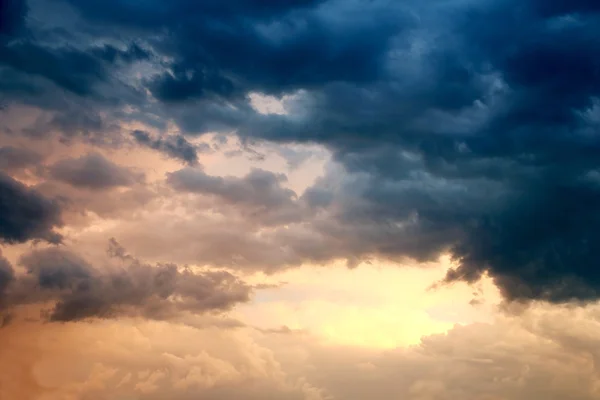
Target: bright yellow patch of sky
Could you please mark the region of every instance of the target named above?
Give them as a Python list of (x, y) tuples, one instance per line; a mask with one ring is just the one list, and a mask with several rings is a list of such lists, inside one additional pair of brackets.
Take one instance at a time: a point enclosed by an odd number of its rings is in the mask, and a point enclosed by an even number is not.
[(446, 332), (456, 324), (463, 324), (488, 321), (500, 297), (491, 282), (486, 280), (479, 285), (484, 293), (477, 296), (478, 300), (485, 300), (482, 304), (470, 305), (476, 289), (464, 284), (458, 284), (429, 291), (431, 283), (442, 278), (450, 265), (446, 257), (438, 263), (425, 266), (404, 266), (380, 262), (369, 265), (364, 264), (350, 271), (342, 264), (325, 267), (308, 266), (264, 279), (271, 282), (289, 282), (279, 288), (257, 292), (255, 301), (238, 309), (239, 317), (249, 324), (266, 329), (275, 329), (285, 325), (291, 329), (305, 330), (335, 344), (377, 348), (390, 348), (418, 344), (422, 336)]

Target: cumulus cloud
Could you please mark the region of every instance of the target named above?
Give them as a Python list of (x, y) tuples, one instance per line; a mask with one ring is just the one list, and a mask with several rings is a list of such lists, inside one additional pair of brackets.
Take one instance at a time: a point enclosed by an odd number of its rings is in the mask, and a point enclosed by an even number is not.
[[(508, 398), (517, 400), (543, 397), (557, 400), (567, 398), (589, 400), (597, 398), (599, 387), (595, 361), (598, 356), (596, 336), (599, 328), (596, 305), (575, 314), (564, 308), (538, 307), (519, 317), (498, 316), (492, 323), (455, 327), (447, 334), (427, 337), (417, 346), (387, 351), (342, 347), (324, 343), (309, 334), (279, 334), (246, 329), (234, 332), (171, 326), (167, 331), (165, 322), (101, 321), (91, 324), (46, 324), (44, 329), (29, 329), (16, 323), (0, 330), (0, 338), (5, 339), (8, 333), (12, 334), (11, 346), (0, 355), (0, 360), (6, 361), (17, 354), (10, 369), (0, 377), (0, 394), (37, 392), (53, 398), (108, 398), (118, 396), (152, 400), (167, 397), (184, 400), (198, 397), (221, 400), (244, 396), (250, 399), (270, 398), (283, 400), (376, 399), (386, 399), (393, 395), (412, 400), (462, 398), (471, 400)], [(31, 355), (36, 353), (43, 362), (32, 362)], [(35, 343), (48, 343), (43, 349), (36, 349)], [(15, 386), (26, 381), (29, 385)]]
[(258, 343), (280, 350), (279, 359), (283, 368), (289, 371), (300, 371), (309, 383), (322, 389), (334, 399), (360, 400), (365, 398), (386, 399), (392, 395), (412, 400), (437, 399), (528, 399), (534, 397), (591, 399), (598, 395), (598, 378), (595, 364), (598, 356), (592, 332), (598, 330), (597, 305), (591, 306), (574, 314), (571, 308), (537, 306), (518, 316), (497, 315), (491, 323), (480, 323), (463, 326), (457, 325), (446, 334), (427, 336), (418, 345), (379, 352), (371, 350), (339, 346), (320, 342), (309, 335), (297, 335), (265, 334)]
[[(243, 332), (216, 331), (212, 328), (197, 329), (160, 322), (118, 321), (105, 320), (87, 324), (57, 324), (15, 323), (0, 330), (0, 340), (11, 338), (11, 347), (0, 355), (0, 367), (7, 366), (11, 356), (21, 355), (15, 358), (11, 368), (2, 368), (0, 395), (11, 395), (23, 398), (77, 399), (82, 398), (107, 399), (113, 397), (136, 398), (146, 400), (169, 398), (183, 400), (201, 397), (214, 400), (223, 400), (239, 397), (258, 400), (266, 397), (284, 400), (324, 400), (329, 398), (312, 385), (283, 370), (272, 350), (257, 343), (249, 331)], [(46, 340), (49, 344), (38, 350), (35, 343)], [(36, 357), (45, 361), (35, 363)]]
[(171, 319), (184, 312), (195, 313), (216, 312), (228, 310), (237, 303), (249, 301), (251, 288), (233, 275), (224, 271), (195, 272), (172, 264), (161, 264), (154, 266), (143, 263), (128, 254), (115, 240), (109, 241), (109, 254), (122, 262), (111, 267), (99, 268), (92, 265), (79, 255), (61, 248), (51, 248), (33, 251), (21, 257), (19, 264), (25, 268), (26, 274), (13, 279), (11, 266), (4, 261), (2, 286), (5, 290), (5, 307), (10, 309), (20, 305), (54, 303), (47, 316), (50, 321), (74, 321), (92, 318), (111, 318), (121, 316), (142, 316), (152, 319)]

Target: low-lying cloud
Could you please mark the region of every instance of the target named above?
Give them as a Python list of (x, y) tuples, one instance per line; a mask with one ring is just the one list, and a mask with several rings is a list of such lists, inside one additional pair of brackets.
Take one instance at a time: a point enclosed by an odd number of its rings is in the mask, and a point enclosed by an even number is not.
[(121, 316), (140, 316), (151, 319), (172, 319), (185, 312), (196, 314), (226, 311), (238, 303), (249, 301), (253, 289), (230, 273), (223, 271), (196, 272), (170, 264), (148, 265), (127, 254), (115, 240), (109, 241), (109, 253), (117, 262), (101, 269), (92, 265), (82, 257), (68, 250), (56, 247), (33, 251), (22, 256), (18, 263), (27, 271), (25, 275), (16, 275), (8, 261), (2, 259), (0, 285), (3, 290), (4, 308), (10, 309), (20, 305), (54, 303), (46, 313), (48, 320), (58, 322), (75, 321), (92, 318), (115, 318)]

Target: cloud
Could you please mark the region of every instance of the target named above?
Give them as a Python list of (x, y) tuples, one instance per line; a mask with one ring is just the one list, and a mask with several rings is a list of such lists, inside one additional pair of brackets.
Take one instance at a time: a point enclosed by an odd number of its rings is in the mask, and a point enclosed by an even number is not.
[[(41, 324), (21, 321), (0, 329), (0, 340), (10, 339), (11, 345), (0, 356), (0, 366), (10, 366), (0, 378), (0, 395), (13, 389), (23, 397), (28, 390), (56, 398), (89, 398), (132, 397), (147, 400), (169, 397), (178, 400), (201, 398), (221, 400), (246, 396), (251, 399), (269, 398), (287, 400), (364, 399), (366, 395), (374, 399), (386, 399), (393, 395), (411, 400), (490, 399), (571, 398), (585, 400), (598, 398), (598, 378), (594, 363), (598, 356), (596, 339), (598, 331), (597, 306), (590, 306), (575, 313), (567, 308), (534, 307), (519, 317), (498, 315), (492, 323), (457, 326), (445, 334), (426, 337), (419, 345), (380, 352), (370, 349), (346, 347), (321, 342), (308, 333), (300, 335), (253, 331), (249, 329), (234, 331), (217, 331), (211, 328), (198, 329), (157, 321), (105, 320), (84, 324)], [(37, 343), (47, 344), (38, 349)]]
[[(116, 27), (134, 27), (146, 32), (160, 27), (173, 30), (174, 35), (165, 42), (178, 56), (171, 73), (164, 73), (154, 84), (156, 97), (169, 101), (201, 97), (207, 92), (214, 96), (227, 98), (250, 86), (267, 88), (272, 92), (317, 84), (331, 80), (371, 80), (379, 74), (379, 61), (386, 50), (392, 35), (402, 29), (405, 18), (399, 14), (391, 18), (382, 10), (368, 4), (370, 17), (380, 17), (376, 25), (370, 19), (356, 19), (351, 10), (346, 16), (344, 7), (327, 7), (327, 2), (312, 0), (262, 4), (251, 1), (239, 1), (239, 7), (227, 10), (213, 2), (199, 4), (186, 0), (182, 0), (165, 7), (140, 7), (115, 0), (107, 4), (70, 2), (87, 18), (89, 23), (111, 24)], [(127, 17), (115, 18), (117, 14)], [(195, 48), (203, 48), (199, 53)]]
[(41, 239), (56, 243), (61, 242), (62, 236), (53, 230), (62, 225), (61, 218), (61, 210), (58, 204), (53, 200), (48, 199), (42, 196), (37, 192), (17, 181), (7, 175), (0, 173), (0, 241), (14, 243), (24, 242), (31, 239)]
[(0, 254), (0, 305), (3, 300), (4, 291), (8, 286), (15, 278), (14, 273), (12, 266), (8, 260)]
[(205, 148), (196, 146), (191, 143), (182, 135), (171, 135), (166, 137), (152, 138), (148, 132), (139, 130), (135, 130), (132, 134), (136, 142), (141, 145), (145, 146), (158, 151), (173, 159), (180, 160), (192, 166), (198, 165), (199, 161), (197, 153)]
[(48, 312), (49, 321), (75, 321), (92, 318), (112, 318), (122, 316), (141, 316), (151, 319), (172, 319), (185, 312), (196, 314), (225, 311), (240, 302), (249, 301), (251, 288), (231, 274), (224, 271), (215, 271), (196, 273), (186, 268), (180, 268), (173, 264), (161, 264), (153, 266), (141, 262), (128, 254), (113, 238), (109, 244), (109, 253), (121, 261), (120, 265), (102, 268), (94, 267), (80, 256), (70, 251), (59, 248), (36, 250), (22, 256), (19, 262), (26, 270), (27, 274), (19, 277), (13, 282), (9, 280), (6, 286), (6, 307), (10, 309), (22, 304), (34, 304), (55, 303)]
[(102, 68), (102, 64), (90, 54), (73, 49), (58, 49), (53, 51), (33, 43), (24, 43), (7, 46), (0, 50), (4, 64), (23, 73), (42, 76), (60, 87), (77, 95), (83, 96), (92, 94), (92, 88), (95, 83), (106, 79), (106, 71)]
[(5, 146), (0, 147), (0, 169), (10, 173), (26, 168), (40, 165), (43, 158), (41, 155), (34, 151), (23, 147)]
[[(302, 0), (271, 3), (242, 0), (229, 10), (214, 2), (179, 0), (160, 6), (115, 0), (60, 3), (62, 12), (46, 13), (47, 30), (28, 22), (22, 2), (11, 2), (7, 32), (22, 38), (1, 44), (0, 87), (10, 104), (32, 104), (51, 114), (28, 132), (41, 139), (47, 133), (88, 140), (95, 144), (119, 146), (122, 141), (121, 126), (157, 125), (162, 136), (155, 139), (138, 132), (136, 142), (194, 166), (198, 155), (183, 136), (163, 136), (172, 121), (183, 135), (236, 132), (243, 140), (317, 144), (330, 150), (338, 167), (295, 202), (278, 189), (262, 197), (244, 187), (245, 201), (234, 200), (246, 182), (205, 178), (199, 191), (247, 206), (276, 199), (302, 209), (303, 223), (283, 229), (277, 239), (270, 238), (257, 248), (273, 249), (273, 241), (292, 262), (341, 258), (356, 260), (378, 257), (398, 260), (408, 257), (426, 262), (450, 251), (460, 265), (446, 280), (474, 282), (486, 273), (493, 277), (507, 299), (542, 299), (554, 302), (595, 300), (600, 295), (600, 275), (595, 273), (594, 251), (600, 240), (593, 227), (600, 216), (598, 182), (600, 106), (598, 7), (592, 2), (494, 0), (477, 3), (455, 0), (424, 7), (417, 2)], [(253, 93), (285, 100), (285, 114), (261, 114), (252, 105)], [(50, 6), (31, 2), (29, 15), (39, 15)], [(264, 225), (275, 225), (266, 212), (248, 215), (255, 224), (257, 214), (267, 219)], [(244, 236), (253, 244), (258, 227)], [(51, 46), (44, 34), (61, 39)], [(72, 32), (58, 34), (62, 25)]]
[[(385, 61), (394, 71), (385, 80), (367, 83), (331, 81), (305, 95), (295, 116), (270, 116), (255, 118), (240, 129), (241, 134), (276, 141), (316, 141), (329, 147), (357, 184), (343, 187), (336, 197), (342, 209), (335, 214), (330, 234), (348, 231), (345, 241), (364, 255), (378, 253), (398, 258), (404, 255), (425, 261), (449, 250), (462, 265), (448, 276), (448, 280), (476, 281), (485, 271), (492, 275), (508, 299), (542, 299), (555, 302), (597, 299), (600, 287), (592, 250), (600, 239), (594, 232), (599, 194), (596, 178), (598, 141), (596, 136), (598, 107), (597, 42), (588, 40), (597, 34), (597, 13), (585, 3), (559, 6), (538, 2), (517, 5), (514, 1), (494, 1), (453, 9), (455, 18), (443, 23), (435, 19), (451, 11), (441, 4), (430, 12), (417, 9), (430, 23), (414, 33), (424, 42), (418, 52), (397, 47), (396, 58)], [(334, 196), (318, 186), (311, 193), (322, 193), (321, 199)], [(506, 35), (506, 20), (518, 28)], [(440, 39), (431, 46), (431, 37)]]
[(27, 12), (27, 4), (25, 0), (2, 0), (0, 3), (0, 44), (7, 38), (15, 35), (22, 29), (25, 16)]
[[(0, 398), (63, 400), (108, 399), (202, 399), (349, 400), (401, 398), (409, 400), (599, 399), (598, 360), (600, 273), (596, 269), (600, 214), (600, 6), (591, 0), (451, 0), (440, 2), (369, 0), (271, 0), (135, 2), (122, 0), (0, 0), (0, 243), (0, 343)], [(445, 284), (480, 283), (451, 293), (438, 285), (435, 302), (418, 297), (436, 278)], [(476, 287), (493, 280), (505, 302), (499, 312)], [(408, 264), (421, 267), (388, 274), (378, 271)], [(442, 255), (450, 255), (452, 263), (430, 268)], [(285, 289), (274, 274), (287, 270)], [(318, 154), (327, 154), (325, 165), (313, 162)], [(398, 306), (398, 286), (406, 290)], [(222, 139), (236, 135), (235, 145)]]
[(115, 164), (98, 153), (89, 153), (78, 158), (70, 158), (61, 160), (57, 162), (49, 167), (49, 172), (52, 178), (69, 184), (75, 187), (93, 190), (104, 190), (119, 187), (130, 186), (143, 179), (142, 175), (135, 173), (129, 169), (119, 166)]
[(226, 202), (243, 206), (246, 205), (264, 211), (270, 211), (293, 206), (297, 196), (292, 190), (281, 186), (288, 178), (283, 174), (275, 174), (266, 170), (254, 169), (242, 178), (213, 176), (208, 175), (200, 169), (187, 168), (168, 174), (167, 181), (171, 187), (182, 192), (196, 193), (217, 196)]
[[(393, 395), (412, 400), (437, 399), (442, 400), (459, 398), (472, 399), (526, 399), (540, 396), (555, 399), (569, 398), (592, 399), (598, 395), (598, 380), (594, 361), (598, 356), (592, 337), (583, 332), (598, 329), (598, 321), (594, 317), (584, 329), (571, 329), (582, 322), (577, 316), (570, 320), (571, 328), (567, 328), (559, 320), (573, 314), (567, 309), (538, 308), (517, 318), (499, 317), (492, 323), (456, 326), (447, 333), (424, 337), (419, 345), (381, 352), (323, 344), (306, 335), (266, 335), (261, 342), (274, 348), (287, 349), (279, 359), (285, 371), (301, 368), (307, 381), (327, 391), (333, 398), (355, 400), (364, 398), (385, 399)], [(589, 318), (595, 313), (594, 306), (584, 313)]]
[[(10, 338), (11, 348), (0, 355), (0, 367), (8, 366), (10, 358), (20, 354), (0, 378), (0, 395), (13, 395), (22, 398), (34, 398), (44, 396), (51, 399), (106, 398), (136, 398), (146, 400), (169, 398), (184, 400), (200, 397), (213, 400), (223, 400), (242, 396), (249, 399), (273, 398), (279, 400), (324, 400), (328, 398), (319, 394), (319, 389), (282, 370), (273, 351), (257, 343), (249, 331), (242, 332), (218, 331), (213, 328), (197, 329), (158, 321), (104, 320), (83, 324), (63, 324), (15, 323), (0, 330), (0, 339), (4, 341)], [(47, 341), (47, 346), (39, 348), (35, 344)]]

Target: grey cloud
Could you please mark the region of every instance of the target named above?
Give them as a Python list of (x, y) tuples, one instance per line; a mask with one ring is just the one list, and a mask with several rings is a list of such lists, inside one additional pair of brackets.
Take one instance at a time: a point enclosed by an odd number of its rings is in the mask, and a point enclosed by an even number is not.
[(92, 267), (84, 260), (75, 254), (56, 248), (51, 248), (46, 250), (33, 252), (25, 255), (20, 259), (20, 263), (26, 268), (28, 273), (36, 277), (37, 283), (43, 289), (55, 289), (59, 290), (68, 289), (74, 281), (91, 279)]
[(297, 196), (294, 191), (283, 186), (287, 178), (284, 174), (277, 174), (259, 169), (253, 169), (243, 178), (233, 177), (210, 176), (200, 169), (196, 168), (187, 168), (168, 174), (167, 183), (177, 191), (215, 196), (227, 203), (249, 209), (250, 214), (259, 214), (263, 223), (288, 221), (299, 218), (301, 214), (301, 207), (297, 200)]
[(3, 256), (0, 251), (0, 306), (3, 300), (4, 291), (15, 278), (14, 270), (12, 266), (8, 260)]
[(182, 135), (171, 135), (164, 137), (152, 138), (148, 132), (138, 130), (134, 130), (132, 134), (136, 142), (144, 146), (151, 148), (160, 152), (171, 158), (179, 160), (193, 166), (199, 164), (198, 152), (202, 150), (206, 150), (207, 145), (203, 147), (196, 146), (191, 143)]
[(48, 320), (57, 322), (76, 321), (91, 318), (113, 318), (123, 315), (144, 317), (154, 319), (172, 319), (184, 312), (197, 314), (226, 311), (238, 303), (249, 301), (252, 288), (225, 271), (215, 271), (195, 273), (186, 268), (180, 268), (173, 264), (159, 264), (155, 266), (143, 263), (126, 253), (117, 242), (112, 239), (109, 243), (109, 253), (120, 260), (120, 265), (97, 268), (76, 254), (60, 248), (37, 250), (23, 256), (19, 262), (27, 269), (27, 275), (19, 277), (6, 288), (6, 307), (10, 308), (20, 304), (54, 302), (54, 307), (48, 311)]
[(5, 146), (0, 148), (0, 169), (10, 173), (10, 172), (14, 172), (25, 168), (38, 166), (43, 159), (41, 155), (32, 150), (23, 147)]
[(88, 190), (80, 188), (55, 180), (50, 179), (36, 185), (36, 190), (48, 197), (57, 199), (61, 206), (64, 223), (73, 227), (83, 227), (89, 222), (90, 212), (102, 218), (125, 221), (138, 219), (145, 211), (154, 209), (165, 200), (165, 194), (155, 186), (147, 184), (137, 184), (128, 188), (121, 188), (118, 196), (99, 196), (100, 190)]
[(55, 232), (54, 228), (61, 226), (61, 210), (58, 204), (53, 200), (48, 199), (7, 175), (0, 172), (0, 240), (5, 242), (12, 243), (24, 242), (31, 239), (41, 239), (56, 243), (61, 241), (61, 235)]
[(122, 167), (115, 164), (98, 153), (90, 153), (78, 158), (73, 158), (61, 160), (50, 166), (49, 169), (50, 176), (55, 179), (65, 182), (75, 187), (84, 188), (94, 190), (101, 190), (119, 187), (130, 186), (142, 180), (143, 176), (134, 172), (127, 168)]
[(275, 207), (294, 199), (296, 195), (292, 190), (282, 187), (281, 183), (288, 179), (282, 174), (275, 174), (266, 170), (254, 169), (244, 178), (212, 176), (208, 175), (199, 169), (188, 168), (168, 174), (168, 182), (177, 190), (200, 193), (217, 195), (233, 203), (249, 203), (260, 206), (269, 207)]

